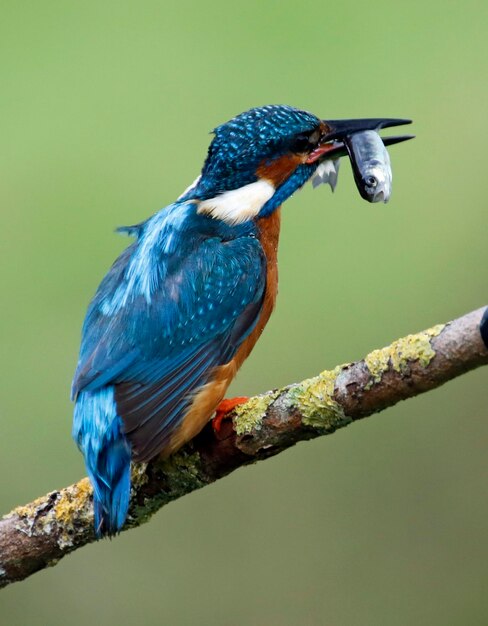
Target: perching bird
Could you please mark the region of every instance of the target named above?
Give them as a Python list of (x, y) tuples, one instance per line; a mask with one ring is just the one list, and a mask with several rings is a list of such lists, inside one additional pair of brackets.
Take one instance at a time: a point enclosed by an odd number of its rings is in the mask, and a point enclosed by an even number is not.
[(409, 121), (380, 119), (328, 121), (289, 106), (273, 105), (249, 110), (217, 128), (200, 176), (177, 200), (140, 224), (122, 229), (137, 239), (118, 258), (102, 281), (90, 305), (83, 326), (80, 354), (71, 392), (75, 402), (73, 436), (83, 454), (94, 492), (95, 529), (98, 535), (112, 535), (121, 529), (128, 513), (131, 461), (147, 461), (158, 455), (169, 456), (198, 433), (214, 413), (233, 377), (259, 338), (274, 308), (277, 290), (277, 254), (281, 205), (316, 172), (317, 167), (343, 146), (340, 141), (353, 132), (401, 124)]

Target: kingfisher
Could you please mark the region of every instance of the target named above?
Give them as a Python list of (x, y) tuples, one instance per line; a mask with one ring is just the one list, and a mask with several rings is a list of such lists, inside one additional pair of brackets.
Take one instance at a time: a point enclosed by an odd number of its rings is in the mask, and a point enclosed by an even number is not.
[(274, 309), (278, 282), (277, 256), (281, 205), (321, 168), (320, 177), (332, 183), (337, 172), (332, 164), (345, 152), (344, 141), (353, 133), (402, 124), (410, 120), (376, 119), (327, 121), (305, 111), (279, 104), (250, 109), (216, 128), (200, 175), (177, 200), (141, 223), (119, 229), (135, 239), (120, 255), (103, 279), (88, 308), (83, 326), (79, 359), (72, 386), (72, 398), (75, 402), (72, 435), (83, 455), (93, 490), (95, 531), (98, 537), (119, 533), (128, 515), (131, 481), (131, 462), (146, 462), (157, 457), (165, 459), (198, 434), (222, 402), (227, 388), (258, 340)]

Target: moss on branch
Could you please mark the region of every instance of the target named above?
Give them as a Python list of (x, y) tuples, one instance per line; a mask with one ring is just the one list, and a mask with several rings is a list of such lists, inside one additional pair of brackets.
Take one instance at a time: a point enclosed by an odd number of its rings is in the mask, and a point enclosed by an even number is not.
[[(301, 441), (329, 433), (407, 398), (434, 388), (463, 373), (488, 363), (488, 349), (482, 339), (479, 326), (485, 309), (479, 309), (447, 324), (442, 324), (395, 341), (387, 347), (373, 351), (360, 361), (335, 367), (303, 382), (251, 398), (247, 403), (236, 407), (224, 421), (218, 434), (209, 425), (192, 441), (170, 459), (133, 465), (130, 512), (124, 530), (135, 527), (149, 520), (154, 513), (167, 503), (204, 486), (240, 467), (269, 457)], [(58, 562), (63, 556), (96, 539), (93, 529), (92, 489), (88, 479), (84, 478), (76, 484), (48, 494), (14, 510), (0, 520), (0, 587), (24, 579), (33, 573)]]

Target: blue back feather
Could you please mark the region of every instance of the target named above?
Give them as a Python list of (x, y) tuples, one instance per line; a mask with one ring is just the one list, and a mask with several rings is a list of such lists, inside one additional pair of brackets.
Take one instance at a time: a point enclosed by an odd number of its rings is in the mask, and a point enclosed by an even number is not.
[(228, 362), (254, 327), (261, 309), (265, 286), (266, 261), (252, 222), (233, 228), (209, 217), (198, 215), (196, 203), (178, 203), (165, 208), (139, 227), (137, 240), (122, 253), (102, 282), (88, 310), (83, 329), (79, 363), (74, 379), (72, 393), (76, 401), (73, 435), (84, 455), (88, 473), (94, 486), (96, 526), (102, 534), (117, 532), (126, 518), (130, 489), (130, 459), (148, 460), (163, 450), (180, 424), (196, 391), (208, 382), (214, 368)]
[[(321, 121), (314, 115), (285, 106), (273, 105), (250, 110), (217, 128), (200, 178), (179, 201), (163, 209), (143, 223), (117, 229), (137, 238), (118, 258), (101, 283), (88, 309), (83, 328), (79, 360), (72, 387), (72, 397), (76, 401), (72, 434), (83, 453), (88, 473), (94, 489), (95, 526), (98, 534), (114, 534), (120, 530), (126, 518), (129, 504), (131, 460), (146, 461), (163, 451), (180, 425), (197, 391), (209, 381), (216, 367), (228, 363), (257, 323), (262, 307), (266, 283), (266, 259), (260, 243), (256, 224), (251, 220), (235, 225), (198, 213), (198, 202), (257, 181), (257, 167), (290, 151), (295, 134), (313, 131)], [(259, 217), (269, 215), (311, 176), (316, 164), (300, 166), (279, 186), (271, 199), (262, 207)]]

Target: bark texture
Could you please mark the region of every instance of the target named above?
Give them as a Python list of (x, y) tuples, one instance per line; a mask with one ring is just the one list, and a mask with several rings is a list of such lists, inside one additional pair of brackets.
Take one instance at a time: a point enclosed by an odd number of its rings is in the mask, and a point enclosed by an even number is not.
[[(332, 433), (337, 429), (391, 406), (402, 400), (430, 390), (468, 371), (488, 363), (488, 348), (480, 330), (480, 322), (488, 310), (483, 308), (450, 322), (398, 340), (384, 348), (371, 352), (363, 360), (338, 366), (315, 377), (253, 398), (230, 413), (217, 435), (210, 424), (190, 443), (168, 460), (134, 465), (132, 469), (133, 484), (129, 517), (124, 530), (137, 526), (145, 522), (165, 504), (225, 476), (237, 468), (272, 456), (301, 441)], [(96, 539), (93, 529), (92, 491), (88, 479), (84, 478), (74, 485), (51, 492), (24, 506), (19, 506), (0, 520), (0, 587), (22, 580), (37, 571), (56, 564), (63, 556)]]

